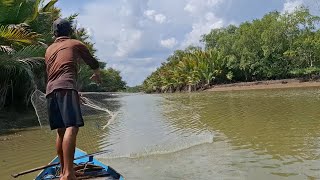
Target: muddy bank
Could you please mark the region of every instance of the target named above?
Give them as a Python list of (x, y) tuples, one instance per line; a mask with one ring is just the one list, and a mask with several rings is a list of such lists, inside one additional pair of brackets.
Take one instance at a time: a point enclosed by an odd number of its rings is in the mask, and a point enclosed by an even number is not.
[(269, 89), (289, 88), (310, 87), (320, 87), (320, 80), (311, 80), (305, 81), (307, 80), (291, 79), (285, 79), (281, 80), (276, 80), (264, 81), (248, 82), (238, 83), (219, 85), (215, 85), (205, 91), (229, 91), (244, 90), (248, 90)]

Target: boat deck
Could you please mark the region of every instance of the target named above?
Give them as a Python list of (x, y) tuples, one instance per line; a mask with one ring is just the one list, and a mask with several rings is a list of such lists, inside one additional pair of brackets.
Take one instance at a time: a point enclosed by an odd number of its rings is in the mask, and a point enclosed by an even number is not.
[[(79, 149), (76, 149), (75, 154), (74, 168), (77, 173), (80, 175), (76, 178), (79, 180), (89, 179), (90, 180), (124, 180), (123, 176), (111, 167), (104, 164), (96, 159), (91, 155), (89, 156), (83, 151)], [(60, 171), (60, 164), (44, 169), (42, 172), (39, 173), (35, 180), (46, 180), (59, 179), (58, 175)], [(60, 161), (59, 160), (58, 157), (55, 157), (50, 164), (56, 163)]]

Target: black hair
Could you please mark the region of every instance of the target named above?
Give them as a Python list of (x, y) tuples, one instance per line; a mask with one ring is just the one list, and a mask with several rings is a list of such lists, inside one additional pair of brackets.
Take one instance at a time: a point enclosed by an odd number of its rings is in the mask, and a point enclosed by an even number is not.
[(56, 20), (53, 23), (53, 30), (55, 37), (68, 36), (70, 36), (72, 31), (71, 23), (66, 19), (62, 19), (60, 18)]

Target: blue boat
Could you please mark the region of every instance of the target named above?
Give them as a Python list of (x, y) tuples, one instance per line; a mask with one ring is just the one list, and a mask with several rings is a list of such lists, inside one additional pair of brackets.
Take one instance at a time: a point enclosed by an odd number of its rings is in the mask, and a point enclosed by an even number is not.
[[(109, 166), (105, 165), (96, 159), (92, 156), (87, 156), (86, 157), (87, 153), (77, 148), (75, 152), (75, 162), (74, 160), (75, 167), (76, 171), (77, 169), (77, 174), (81, 174), (78, 178), (79, 179), (102, 180), (124, 180), (124, 177), (112, 168)], [(56, 166), (49, 167), (45, 169), (41, 172), (38, 175), (35, 179), (36, 180), (52, 180), (54, 179), (59, 180), (60, 165), (54, 165)], [(48, 164), (52, 164), (60, 162), (59, 161), (58, 157), (56, 157)]]

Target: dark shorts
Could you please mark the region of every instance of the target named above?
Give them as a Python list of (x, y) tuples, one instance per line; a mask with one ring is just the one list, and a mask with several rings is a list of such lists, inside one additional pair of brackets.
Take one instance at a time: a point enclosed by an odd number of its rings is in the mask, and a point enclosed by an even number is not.
[(84, 126), (84, 124), (81, 112), (78, 92), (74, 90), (60, 89), (59, 90), (55, 90), (47, 96), (47, 103), (49, 119), (51, 130), (58, 129), (58, 128), (79, 127)]

